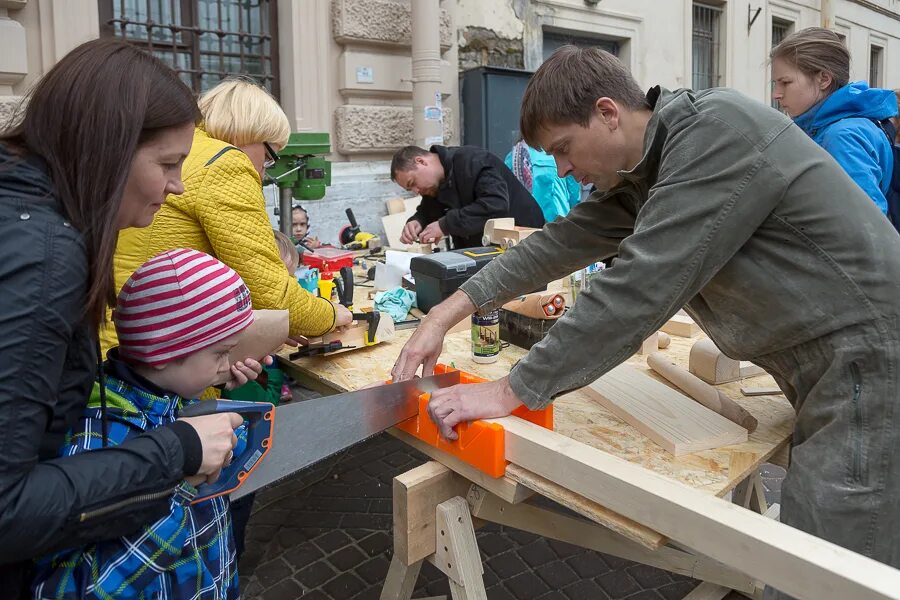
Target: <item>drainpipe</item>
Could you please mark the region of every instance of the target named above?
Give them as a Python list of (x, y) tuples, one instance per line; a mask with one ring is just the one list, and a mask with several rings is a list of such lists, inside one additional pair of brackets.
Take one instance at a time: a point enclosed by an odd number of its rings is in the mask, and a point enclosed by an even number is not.
[(440, 93), (441, 82), (440, 31), (440, 13), (439, 0), (415, 0), (411, 3), (412, 37), (413, 124), (414, 143), (426, 149), (433, 144), (442, 144), (442, 105)]
[(822, 28), (834, 30), (835, 26), (835, 0), (821, 0), (821, 26)]

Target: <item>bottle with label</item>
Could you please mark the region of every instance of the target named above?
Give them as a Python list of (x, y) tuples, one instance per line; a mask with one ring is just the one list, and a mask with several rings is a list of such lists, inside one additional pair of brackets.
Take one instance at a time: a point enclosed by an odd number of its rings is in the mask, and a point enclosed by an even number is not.
[(476, 313), (472, 315), (471, 335), (472, 343), (473, 361), (482, 364), (488, 364), (496, 361), (501, 348), (499, 318), (499, 309), (485, 312), (481, 314)]

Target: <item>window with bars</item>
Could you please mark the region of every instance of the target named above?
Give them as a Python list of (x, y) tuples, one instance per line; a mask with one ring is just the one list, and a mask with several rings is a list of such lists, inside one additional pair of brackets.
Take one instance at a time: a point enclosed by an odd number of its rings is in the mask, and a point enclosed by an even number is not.
[(692, 48), (692, 86), (695, 91), (719, 86), (721, 78), (720, 57), (721, 32), (720, 27), (722, 8), (694, 2), (693, 7)]
[[(772, 23), (772, 36), (771, 45), (773, 48), (782, 42), (792, 31), (793, 27), (793, 23), (789, 21), (773, 18)], [(773, 99), (771, 101), (771, 106), (776, 109), (780, 110), (780, 104), (777, 100)]]
[(879, 46), (873, 45), (870, 48), (869, 71), (869, 87), (883, 87), (883, 79), (882, 75), (883, 69), (883, 48)]
[(258, 82), (278, 97), (278, 72), (276, 26), (276, 0), (99, 0), (101, 35), (119, 37), (144, 48), (170, 65), (196, 93), (204, 92), (228, 76), (246, 76)]

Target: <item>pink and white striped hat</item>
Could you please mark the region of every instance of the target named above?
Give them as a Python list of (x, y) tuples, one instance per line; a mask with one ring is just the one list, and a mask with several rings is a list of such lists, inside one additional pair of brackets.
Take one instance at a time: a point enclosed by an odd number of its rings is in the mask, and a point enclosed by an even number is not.
[(253, 314), (249, 290), (236, 272), (220, 261), (204, 253), (190, 249), (175, 249), (163, 253), (149, 260), (133, 273), (119, 293), (113, 317), (118, 336), (120, 356), (142, 364), (158, 365), (195, 353), (243, 330), (253, 322)]

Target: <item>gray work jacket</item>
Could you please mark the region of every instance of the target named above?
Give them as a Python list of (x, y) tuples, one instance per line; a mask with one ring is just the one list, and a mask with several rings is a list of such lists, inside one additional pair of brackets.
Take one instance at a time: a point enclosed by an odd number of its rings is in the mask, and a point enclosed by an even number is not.
[(595, 277), (572, 308), (510, 373), (511, 388), (529, 408), (543, 407), (563, 393), (586, 385), (634, 354), (641, 341), (660, 328), (683, 305), (725, 354), (743, 361), (796, 346), (849, 326), (900, 315), (900, 238), (889, 222), (829, 154), (780, 113), (731, 89), (699, 91), (653, 89), (647, 96), (654, 111), (645, 132), (643, 159), (630, 171), (620, 173), (624, 181), (606, 193), (597, 193), (487, 266), (461, 287), (479, 309), (495, 308), (517, 295), (618, 253), (614, 266)]

